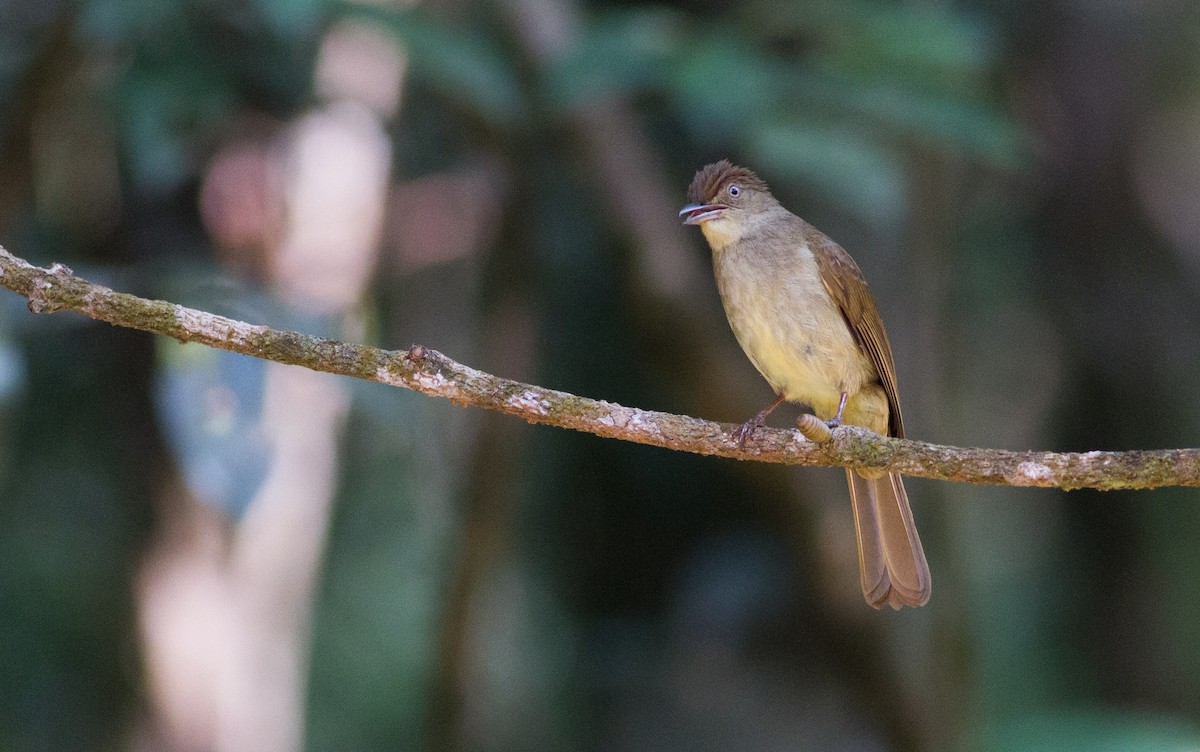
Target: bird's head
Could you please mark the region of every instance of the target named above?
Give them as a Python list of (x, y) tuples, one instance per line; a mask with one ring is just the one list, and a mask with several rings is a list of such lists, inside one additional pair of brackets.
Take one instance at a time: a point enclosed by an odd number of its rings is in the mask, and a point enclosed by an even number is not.
[(688, 204), (678, 212), (684, 224), (699, 225), (712, 247), (718, 248), (738, 239), (755, 216), (779, 205), (765, 184), (752, 170), (734, 165), (726, 159), (706, 166), (697, 172), (688, 190)]

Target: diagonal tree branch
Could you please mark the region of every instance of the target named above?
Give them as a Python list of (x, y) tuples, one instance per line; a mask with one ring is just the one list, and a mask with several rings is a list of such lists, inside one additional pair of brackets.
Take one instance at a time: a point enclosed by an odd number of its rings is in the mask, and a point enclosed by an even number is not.
[(416, 344), (406, 351), (392, 351), (258, 326), (163, 301), (145, 299), (87, 282), (59, 263), (43, 269), (14, 256), (0, 246), (0, 285), (26, 297), (33, 313), (73, 311), (113, 324), (291, 365), (388, 384), (524, 418), (529, 422), (567, 428), (602, 436), (706, 455), (798, 465), (842, 466), (892, 471), (912, 476), (969, 483), (1065, 488), (1129, 489), (1171, 486), (1200, 486), (1200, 449), (1070, 453), (1028, 452), (952, 447), (883, 437), (858, 427), (839, 427), (827, 443), (813, 443), (794, 430), (760, 429), (743, 449), (730, 438), (732, 426), (690, 417), (628, 407), (494, 376), (459, 363), (434, 350)]

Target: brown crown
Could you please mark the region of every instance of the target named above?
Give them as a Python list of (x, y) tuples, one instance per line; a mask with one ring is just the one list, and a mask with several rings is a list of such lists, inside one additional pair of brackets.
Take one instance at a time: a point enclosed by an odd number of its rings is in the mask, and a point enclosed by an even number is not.
[(752, 170), (734, 165), (727, 160), (722, 160), (706, 166), (696, 173), (688, 190), (687, 197), (688, 202), (694, 204), (705, 203), (715, 199), (729, 182), (737, 182), (741, 187), (769, 194), (770, 192), (766, 184)]

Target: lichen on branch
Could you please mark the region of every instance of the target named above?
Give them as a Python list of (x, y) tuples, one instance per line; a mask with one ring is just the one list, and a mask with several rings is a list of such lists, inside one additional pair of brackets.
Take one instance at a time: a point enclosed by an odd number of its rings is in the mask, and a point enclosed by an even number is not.
[(32, 313), (72, 311), (116, 325), (304, 368), (373, 381), (523, 418), (527, 421), (698, 454), (797, 465), (843, 466), (897, 472), (905, 475), (965, 483), (1065, 488), (1132, 489), (1171, 486), (1200, 486), (1200, 449), (1151, 450), (1116, 452), (1052, 453), (952, 447), (880, 436), (862, 428), (847, 426), (833, 430), (831, 441), (812, 442), (796, 430), (762, 428), (742, 447), (731, 436), (733, 426), (686, 416), (627, 407), (499, 377), (459, 363), (437, 351), (418, 344), (399, 352), (254, 325), (160, 300), (151, 300), (120, 292), (81, 279), (60, 263), (38, 268), (0, 248), (0, 285), (26, 298)]

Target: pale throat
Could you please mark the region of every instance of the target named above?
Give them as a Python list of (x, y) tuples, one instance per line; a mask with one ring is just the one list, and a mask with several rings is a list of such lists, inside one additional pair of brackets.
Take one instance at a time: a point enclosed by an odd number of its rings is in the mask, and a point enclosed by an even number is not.
[(719, 250), (740, 240), (744, 233), (744, 226), (740, 223), (727, 218), (714, 218), (701, 223), (700, 228), (711, 249)]

